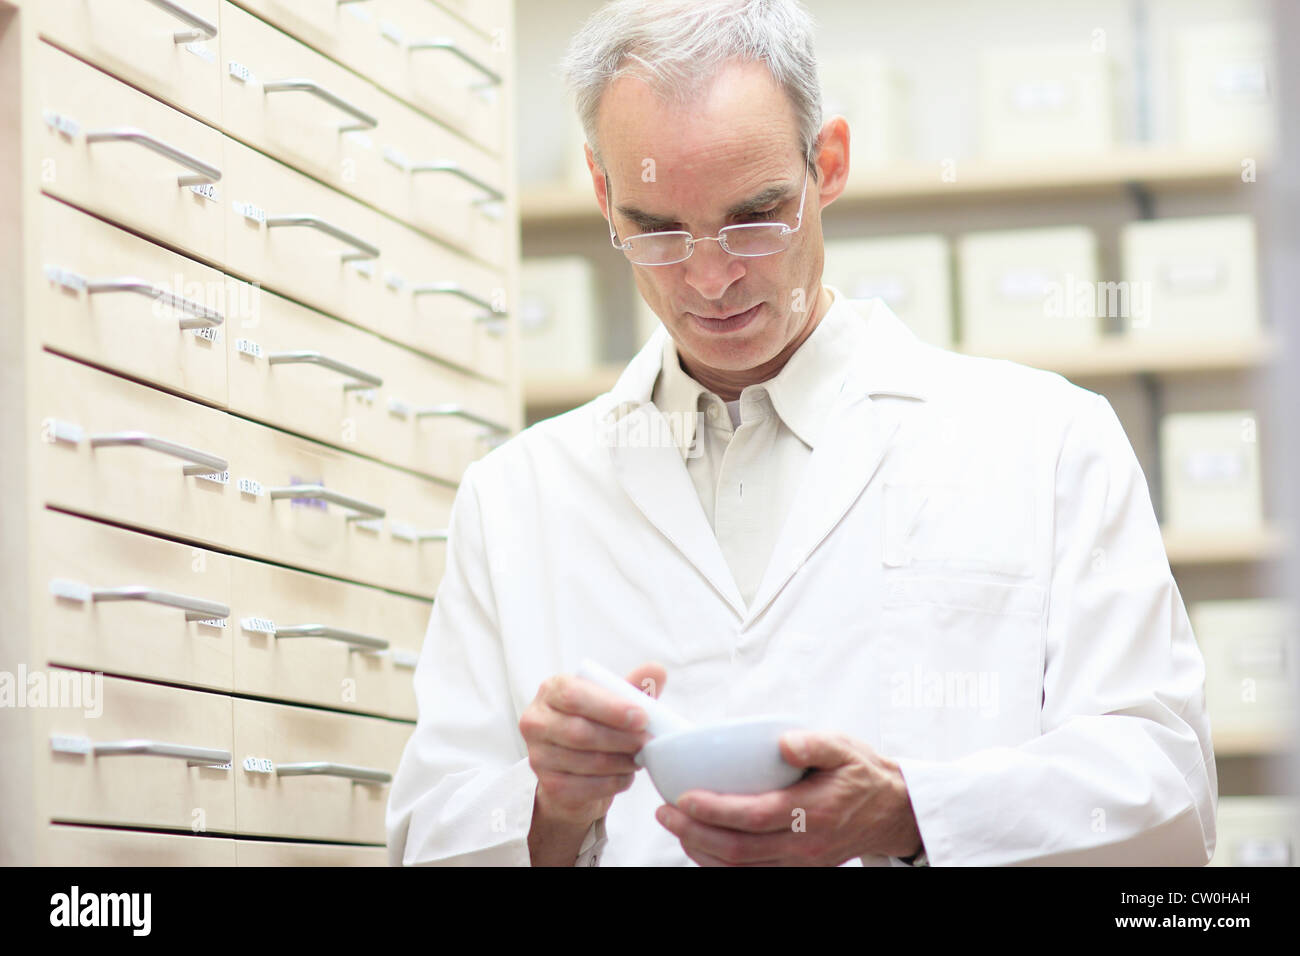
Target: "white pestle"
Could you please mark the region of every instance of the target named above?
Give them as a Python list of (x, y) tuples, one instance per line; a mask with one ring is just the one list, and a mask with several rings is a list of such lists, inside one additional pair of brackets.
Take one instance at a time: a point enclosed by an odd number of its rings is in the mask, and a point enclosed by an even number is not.
[(646, 731), (652, 738), (694, 728), (693, 724), (670, 709), (651, 696), (637, 689), (629, 682), (591, 659), (582, 659), (577, 671), (578, 675), (595, 683), (643, 709), (647, 715)]

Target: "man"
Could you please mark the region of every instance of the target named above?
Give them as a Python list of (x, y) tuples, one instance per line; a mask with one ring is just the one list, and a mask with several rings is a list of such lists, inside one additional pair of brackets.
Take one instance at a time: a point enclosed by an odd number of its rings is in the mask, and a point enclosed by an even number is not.
[[(822, 122), (808, 18), (793, 0), (624, 1), (602, 7), (575, 39), (567, 64), (586, 131), (594, 194), (643, 296), (664, 322), (607, 395), (519, 434), (467, 470), (452, 513), (448, 561), (415, 679), (421, 714), (394, 783), (388, 818), (393, 863), (544, 864), (1204, 864), (1214, 850), (1217, 783), (1203, 696), (1204, 669), (1164, 549), (1140, 466), (1108, 401), (1053, 374), (925, 346), (878, 300), (858, 307), (822, 284), (821, 212), (846, 186), (850, 134), (841, 116)], [(749, 797), (690, 791), (668, 807), (632, 758), (645, 739), (644, 712), (573, 673), (584, 656), (601, 661), (698, 723), (760, 713), (793, 713), (817, 731), (783, 737), (782, 757), (811, 773), (787, 789)]]

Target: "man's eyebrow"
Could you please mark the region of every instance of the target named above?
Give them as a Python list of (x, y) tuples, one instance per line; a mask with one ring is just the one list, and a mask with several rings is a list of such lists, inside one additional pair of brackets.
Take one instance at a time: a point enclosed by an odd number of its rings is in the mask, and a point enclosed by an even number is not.
[[(790, 198), (795, 188), (790, 184), (774, 184), (735, 204), (728, 209), (726, 214), (728, 218), (746, 215), (760, 210), (774, 203)], [(640, 227), (646, 229), (665, 229), (676, 224), (679, 220), (646, 212), (634, 206), (620, 204), (617, 208), (621, 214)]]

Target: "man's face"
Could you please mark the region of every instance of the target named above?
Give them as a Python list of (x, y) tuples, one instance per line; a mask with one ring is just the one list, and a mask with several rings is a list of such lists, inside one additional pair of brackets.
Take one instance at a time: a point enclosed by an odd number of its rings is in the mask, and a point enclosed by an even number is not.
[[(613, 223), (620, 241), (636, 233), (681, 230), (698, 237), (714, 236), (726, 225), (774, 221), (795, 227), (805, 172), (793, 106), (762, 63), (734, 63), (723, 70), (697, 101), (684, 108), (661, 102), (643, 81), (623, 76), (609, 85), (601, 101), (597, 134), (608, 173)], [(632, 265), (639, 291), (670, 332), (687, 363), (731, 373), (756, 368), (773, 359), (804, 330), (817, 307), (823, 261), (819, 179), (809, 174), (802, 224), (785, 251), (762, 257), (736, 257), (723, 250), (717, 242), (699, 242), (685, 262), (661, 266)], [(597, 190), (603, 201), (604, 183), (595, 169)]]

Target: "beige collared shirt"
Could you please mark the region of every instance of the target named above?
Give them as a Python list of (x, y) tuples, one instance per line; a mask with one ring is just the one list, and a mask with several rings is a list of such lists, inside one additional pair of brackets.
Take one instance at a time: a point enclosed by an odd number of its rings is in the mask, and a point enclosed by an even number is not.
[(737, 403), (726, 403), (682, 370), (673, 338), (665, 338), (662, 369), (654, 387), (652, 401), (668, 420), (706, 516), (746, 604), (752, 603), (856, 346), (866, 321), (834, 288), (824, 287), (833, 302), (819, 324), (774, 378), (744, 388)]

